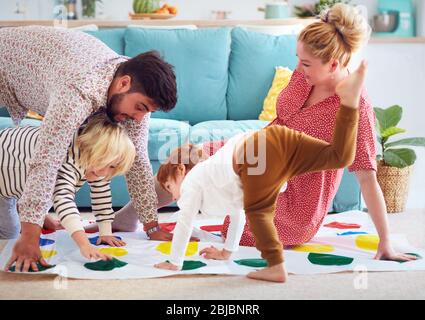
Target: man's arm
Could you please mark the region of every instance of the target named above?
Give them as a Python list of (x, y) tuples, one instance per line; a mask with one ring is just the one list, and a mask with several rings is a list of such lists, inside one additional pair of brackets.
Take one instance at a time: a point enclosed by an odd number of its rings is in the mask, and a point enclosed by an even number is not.
[(51, 101), (41, 127), (33, 156), (30, 163), (28, 176), (24, 191), (18, 203), (18, 209), (22, 223), (38, 224), (41, 228), (45, 217), (52, 204), (52, 195), (56, 180), (58, 171), (64, 161), (69, 146), (74, 134), (91, 112), (91, 107), (75, 89), (65, 87), (66, 93), (52, 93)]
[(21, 220), (21, 235), (15, 245), (11, 256), (5, 268), (7, 270), (16, 260), (16, 271), (38, 270), (36, 261), (45, 266), (48, 265), (42, 257), (38, 242), (39, 237), (44, 220), (52, 203), (51, 199), (58, 171), (65, 158), (66, 152), (71, 141), (74, 133), (91, 112), (91, 106), (73, 87), (65, 87), (62, 92), (55, 92), (51, 94), (50, 104), (39, 133), (36, 149), (32, 158), (26, 183), (23, 194), (18, 203), (18, 210)]
[(157, 198), (154, 185), (154, 178), (148, 154), (148, 145), (149, 123), (150, 116), (148, 113), (140, 123), (133, 120), (125, 123), (128, 133), (135, 146), (137, 155), (134, 164), (126, 176), (130, 196), (132, 200), (132, 203), (139, 217), (140, 222), (144, 224), (146, 230), (146, 227), (153, 227), (158, 224), (157, 205)]

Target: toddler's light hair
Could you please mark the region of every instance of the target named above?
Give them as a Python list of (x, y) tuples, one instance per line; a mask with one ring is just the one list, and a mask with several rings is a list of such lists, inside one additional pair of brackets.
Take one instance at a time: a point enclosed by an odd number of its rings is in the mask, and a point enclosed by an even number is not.
[(371, 29), (366, 20), (355, 7), (343, 3), (339, 3), (321, 13), (321, 20), (317, 22), (312, 23), (302, 30), (298, 38), (310, 51), (316, 57), (321, 58), (323, 63), (327, 63), (333, 60), (339, 60), (342, 66), (346, 67), (349, 63), (354, 53), (367, 43), (370, 37)]
[(200, 162), (207, 159), (208, 155), (204, 152), (202, 147), (192, 144), (186, 144), (172, 151), (169, 157), (160, 167), (157, 173), (157, 180), (165, 191), (165, 184), (170, 177), (175, 180), (177, 173), (177, 169), (179, 165), (184, 165), (187, 172)]
[(102, 168), (113, 165), (115, 166), (110, 175), (105, 179), (110, 179), (115, 176), (127, 173), (133, 165), (136, 155), (135, 147), (125, 130), (120, 124), (111, 122), (107, 116), (103, 114), (99, 114), (92, 117), (77, 138), (76, 146), (79, 151), (78, 165), (84, 170), (91, 168)]

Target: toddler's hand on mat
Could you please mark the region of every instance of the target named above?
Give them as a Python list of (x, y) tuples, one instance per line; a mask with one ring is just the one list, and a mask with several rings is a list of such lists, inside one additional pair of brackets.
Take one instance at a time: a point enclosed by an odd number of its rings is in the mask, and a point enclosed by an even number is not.
[(169, 262), (161, 262), (163, 263), (155, 264), (154, 266), (155, 268), (167, 270), (177, 271), (179, 270), (178, 266), (175, 265)]
[(204, 248), (204, 249), (200, 251), (200, 255), (207, 259), (220, 260), (228, 260), (231, 254), (232, 253), (224, 249), (220, 250), (214, 247), (215, 246), (211, 246), (208, 248)]
[(112, 258), (110, 255), (104, 254), (98, 251), (95, 247), (91, 245), (86, 245), (88, 246), (84, 246), (80, 247), (80, 251), (82, 255), (86, 258), (90, 260), (104, 260), (104, 261), (108, 260), (112, 260)]
[(107, 244), (113, 247), (121, 247), (126, 245), (126, 242), (123, 241), (113, 236), (100, 236), (97, 241), (96, 244), (98, 245), (103, 244)]

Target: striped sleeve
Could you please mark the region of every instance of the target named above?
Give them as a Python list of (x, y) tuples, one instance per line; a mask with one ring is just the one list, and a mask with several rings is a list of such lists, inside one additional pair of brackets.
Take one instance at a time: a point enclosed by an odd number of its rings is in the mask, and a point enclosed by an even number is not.
[(78, 171), (74, 170), (73, 164), (68, 161), (63, 164), (63, 165), (59, 171), (53, 195), (53, 204), (55, 211), (58, 215), (61, 223), (65, 229), (69, 232), (70, 235), (77, 231), (84, 231), (79, 212), (75, 202), (75, 195), (80, 185), (80, 177)]
[(114, 219), (115, 214), (112, 208), (112, 198), (110, 185), (110, 181), (100, 180), (94, 182), (90, 182), (91, 201), (92, 205), (92, 210), (99, 228), (99, 236), (108, 236), (112, 235), (112, 223)]

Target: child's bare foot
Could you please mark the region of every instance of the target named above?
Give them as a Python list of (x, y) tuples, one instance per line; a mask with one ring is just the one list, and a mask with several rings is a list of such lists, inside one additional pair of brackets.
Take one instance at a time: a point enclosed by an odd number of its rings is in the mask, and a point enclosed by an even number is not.
[(267, 267), (261, 270), (254, 272), (248, 273), (247, 277), (252, 279), (283, 283), (287, 281), (288, 275), (285, 268), (283, 263), (270, 267)]
[(336, 93), (340, 98), (341, 104), (348, 107), (357, 108), (359, 107), (360, 99), (361, 92), (365, 77), (367, 68), (367, 63), (364, 59), (356, 71), (352, 73), (339, 83), (336, 88)]

